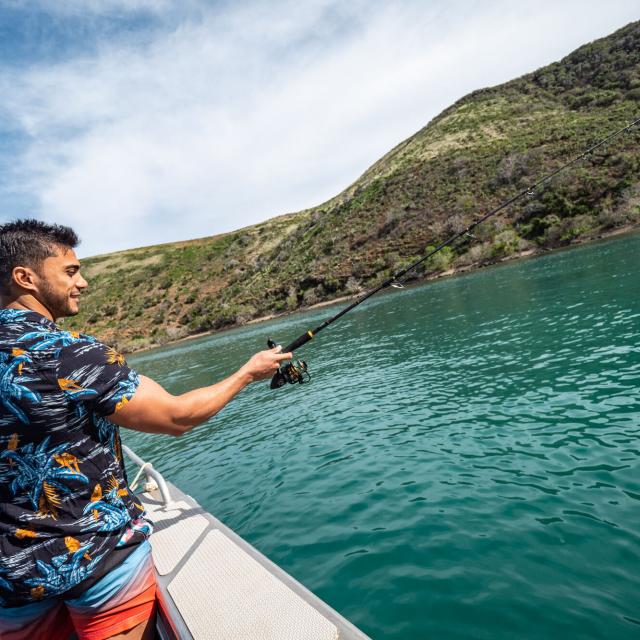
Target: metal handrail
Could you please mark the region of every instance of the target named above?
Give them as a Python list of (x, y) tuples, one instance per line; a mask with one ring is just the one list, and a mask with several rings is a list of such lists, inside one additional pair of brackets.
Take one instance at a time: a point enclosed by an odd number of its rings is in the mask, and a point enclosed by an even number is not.
[(156, 470), (150, 462), (145, 462), (127, 446), (123, 445), (122, 447), (123, 451), (132, 462), (140, 467), (146, 475), (148, 479), (150, 478), (154, 480), (161, 494), (164, 504), (167, 505), (171, 503), (172, 499), (166, 482), (160, 472)]

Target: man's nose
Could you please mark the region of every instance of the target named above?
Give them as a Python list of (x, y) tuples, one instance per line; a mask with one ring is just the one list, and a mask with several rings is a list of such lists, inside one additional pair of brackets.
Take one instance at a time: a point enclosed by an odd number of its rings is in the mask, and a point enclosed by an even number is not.
[(87, 288), (89, 285), (87, 281), (86, 281), (81, 275), (76, 283), (77, 288), (82, 289)]

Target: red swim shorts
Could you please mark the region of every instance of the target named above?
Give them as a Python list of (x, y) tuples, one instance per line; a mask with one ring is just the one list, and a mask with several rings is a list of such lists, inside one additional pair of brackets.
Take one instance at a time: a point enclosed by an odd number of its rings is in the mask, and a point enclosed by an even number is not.
[(5, 640), (67, 640), (74, 631), (79, 640), (103, 640), (131, 629), (155, 615), (156, 601), (156, 576), (149, 543), (145, 541), (121, 563), (78, 597), (65, 600), (64, 595), (16, 608), (0, 608), (0, 639)]

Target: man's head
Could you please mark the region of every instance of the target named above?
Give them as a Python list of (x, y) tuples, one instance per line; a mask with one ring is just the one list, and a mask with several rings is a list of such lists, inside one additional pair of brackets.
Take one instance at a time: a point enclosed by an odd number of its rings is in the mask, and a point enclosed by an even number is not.
[(0, 225), (0, 295), (4, 306), (15, 303), (49, 315), (53, 319), (78, 314), (78, 299), (82, 290), (89, 285), (80, 274), (80, 265), (73, 249), (78, 245), (79, 239), (73, 230), (68, 227), (43, 222), (31, 219), (26, 219)]

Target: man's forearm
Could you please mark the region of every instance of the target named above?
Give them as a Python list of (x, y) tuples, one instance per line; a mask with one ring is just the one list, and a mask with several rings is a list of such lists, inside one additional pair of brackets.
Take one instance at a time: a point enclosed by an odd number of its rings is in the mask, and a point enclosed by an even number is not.
[(241, 369), (219, 382), (210, 386), (196, 389), (177, 396), (168, 393), (163, 387), (153, 380), (141, 375), (139, 387), (131, 400), (108, 418), (120, 426), (151, 433), (158, 433), (179, 436), (206, 421), (218, 412), (246, 386), (252, 381), (250, 376)]
[(176, 403), (176, 409), (172, 418), (177, 428), (185, 432), (207, 420), (216, 414), (242, 390), (251, 382), (251, 378), (240, 369), (233, 374), (221, 381), (213, 385), (193, 390), (175, 397)]

